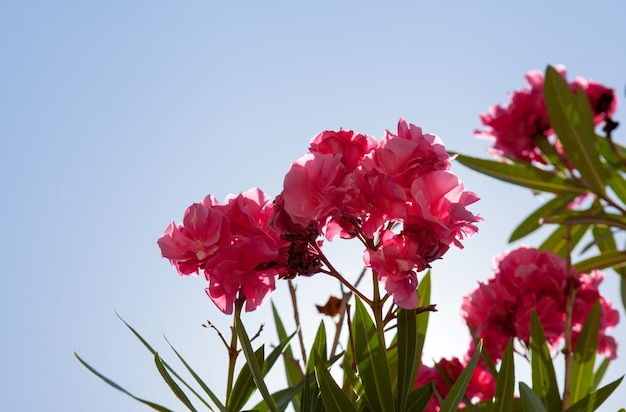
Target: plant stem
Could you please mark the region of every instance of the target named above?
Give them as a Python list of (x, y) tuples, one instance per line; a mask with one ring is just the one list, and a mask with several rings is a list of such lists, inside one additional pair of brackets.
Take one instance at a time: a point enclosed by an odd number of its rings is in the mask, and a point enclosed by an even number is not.
[(565, 341), (563, 352), (565, 359), (565, 370), (563, 396), (562, 407), (562, 412), (569, 408), (570, 401), (570, 392), (573, 356), (572, 343), (572, 327), (573, 309), (576, 292), (576, 288), (574, 282), (574, 278), (573, 267), (571, 263), (571, 226), (567, 224), (567, 271), (568, 275), (567, 282), (567, 300), (566, 300), (564, 333)]
[(299, 342), (301, 348), (302, 358), (304, 364), (306, 367), (307, 361), (306, 352), (304, 343), (302, 330), (300, 322), (296, 296), (296, 290), (291, 279), (288, 279), (288, 285), (290, 294), (294, 313), (294, 318), (296, 325)]
[(381, 300), (380, 293), (379, 284), (378, 279), (376, 273), (372, 270), (373, 292), (373, 299), (370, 305), (373, 313), (377, 331), (381, 342), (384, 348), (386, 348), (384, 332), (384, 321), (382, 313), (383, 305), (385, 300)]
[(229, 364), (228, 369), (226, 393), (226, 409), (229, 409), (234, 377), (236, 362), (239, 352), (237, 348), (238, 346), (238, 337), (235, 328), (235, 324), (236, 320), (240, 313), (245, 299), (239, 298), (235, 302), (235, 310), (236, 314), (233, 318), (233, 324), (231, 327), (231, 340), (230, 344), (228, 348)]

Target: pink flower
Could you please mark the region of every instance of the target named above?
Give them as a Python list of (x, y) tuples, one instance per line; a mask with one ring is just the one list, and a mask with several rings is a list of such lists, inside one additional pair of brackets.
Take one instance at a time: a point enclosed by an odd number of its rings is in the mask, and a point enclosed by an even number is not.
[(348, 171), (356, 170), (364, 156), (368, 154), (377, 146), (377, 142), (373, 137), (360, 134), (353, 131), (340, 129), (338, 132), (327, 130), (320, 133), (313, 138), (310, 143), (309, 151), (314, 154), (340, 154), (342, 162)]
[[(458, 247), (462, 247), (459, 240), (478, 231), (474, 224), (482, 219), (468, 211), (466, 207), (480, 199), (473, 193), (465, 191), (463, 185), (453, 173), (446, 171), (434, 171), (419, 177), (412, 182), (411, 189), (414, 215), (430, 223), (434, 229), (436, 237), (445, 245), (449, 245), (453, 243)], [(411, 216), (407, 222), (411, 223)]]
[(270, 294), (275, 288), (275, 284), (278, 274), (276, 270), (267, 264), (277, 257), (277, 251), (273, 249), (263, 239), (253, 239), (221, 249), (209, 262), (205, 268), (206, 277), (209, 282), (209, 287), (205, 289), (207, 294), (220, 310), (227, 314), (232, 314), (234, 303), (239, 294), (244, 295), (246, 303), (245, 310), (250, 311), (254, 310), (268, 299)]
[(201, 204), (195, 203), (186, 210), (182, 225), (176, 226), (174, 222), (169, 225), (164, 234), (157, 242), (162, 252), (162, 256), (170, 260), (171, 264), (175, 266), (180, 275), (190, 275), (203, 268), (207, 261), (219, 248), (218, 244), (222, 238), (229, 230), (229, 223), (221, 211)]
[(186, 211), (183, 224), (177, 227), (172, 223), (158, 242), (164, 257), (168, 258), (181, 274), (198, 273), (198, 269), (203, 269), (210, 286), (205, 291), (221, 311), (228, 314), (232, 313), (235, 300), (240, 297), (245, 297), (247, 311), (254, 310), (266, 300), (275, 286), (276, 278), (287, 273), (287, 252), (290, 243), (282, 239), (268, 225), (274, 214), (274, 206), (267, 195), (260, 190), (255, 188), (237, 195), (228, 196), (225, 203), (221, 203), (211, 196), (207, 196), (201, 203), (194, 204)]
[[(418, 387), (428, 383), (434, 381), (436, 388), (442, 399), (445, 399), (448, 394), (453, 383), (456, 382), (466, 367), (466, 362), (455, 357), (449, 360), (444, 358), (441, 359), (432, 367), (422, 364), (418, 372), (415, 386)], [(470, 379), (466, 392), (466, 396), (473, 402), (478, 402), (492, 399), (495, 394), (495, 389), (496, 383), (494, 378), (488, 371), (480, 361), (476, 367)], [(435, 396), (432, 396), (424, 412), (434, 412), (439, 411), (440, 406)], [(461, 407), (467, 406), (463, 401), (458, 405)]]
[[(527, 346), (530, 338), (530, 323), (532, 310), (536, 311), (545, 333), (549, 345), (554, 351), (562, 341), (564, 334), (565, 314), (569, 280), (566, 261), (556, 254), (527, 247), (523, 247), (502, 254), (495, 258), (496, 267), (495, 276), (484, 283), (480, 283), (477, 289), (464, 298), (462, 309), (463, 316), (476, 338), (483, 338), (486, 352), (496, 361), (500, 359), (509, 338), (516, 338)], [(573, 274), (571, 280), (579, 285), (573, 309), (573, 323), (574, 337), (581, 328), (593, 304), (600, 301), (602, 308), (599, 352), (613, 358), (615, 354), (614, 340), (605, 334), (618, 322), (618, 314), (599, 293), (598, 286), (602, 279), (600, 272), (594, 271), (591, 275), (581, 274)]]
[[(491, 152), (499, 156), (509, 157), (519, 161), (545, 163), (541, 150), (537, 147), (534, 138), (549, 138), (553, 133), (543, 95), (544, 75), (538, 69), (526, 73), (526, 84), (523, 89), (515, 91), (510, 94), (510, 102), (505, 106), (495, 105), (490, 108), (489, 112), (480, 115), (481, 121), (485, 127), (485, 131), (474, 131), (476, 136), (488, 139), (494, 142)], [(568, 84), (573, 91), (581, 89), (585, 92), (594, 112), (594, 121), (597, 125), (604, 120), (605, 114), (611, 116), (617, 108), (617, 98), (613, 90), (593, 81), (587, 81), (578, 77)], [(564, 66), (556, 66), (557, 70), (565, 80), (566, 74)]]
[(408, 189), (416, 178), (426, 173), (437, 170), (448, 170), (450, 166), (450, 157), (447, 153), (442, 141), (437, 136), (430, 134), (423, 134), (421, 128), (407, 122), (401, 118), (398, 124), (398, 132), (396, 136), (387, 130), (378, 147), (373, 151), (371, 161), (366, 162), (367, 169), (373, 168), (383, 174), (391, 177), (404, 187)]
[(417, 294), (417, 277), (414, 270), (417, 264), (417, 257), (416, 252), (418, 244), (407, 236), (395, 235), (388, 230), (384, 235), (380, 247), (375, 251), (368, 249), (365, 251), (364, 258), (365, 264), (371, 268), (377, 276), (378, 280), (383, 284), (386, 291), (393, 296), (394, 303), (403, 308), (408, 309), (412, 309), (416, 308), (419, 302), (419, 298)]
[(320, 231), (323, 226), (334, 217), (339, 217), (339, 207), (348, 188), (345, 181), (347, 171), (340, 155), (324, 154), (307, 154), (294, 163), (284, 179), (284, 189), (282, 193), (283, 208), (293, 222), (303, 227), (313, 226)]

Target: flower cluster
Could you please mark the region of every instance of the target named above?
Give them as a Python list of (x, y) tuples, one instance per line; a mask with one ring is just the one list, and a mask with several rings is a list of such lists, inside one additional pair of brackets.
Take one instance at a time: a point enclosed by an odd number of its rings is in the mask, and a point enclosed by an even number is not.
[(201, 269), (209, 282), (208, 295), (223, 312), (232, 313), (234, 300), (241, 294), (246, 298), (246, 310), (253, 310), (268, 298), (278, 277), (290, 278), (299, 275), (311, 275), (320, 271), (324, 260), (321, 250), (323, 236), (330, 241), (338, 235), (342, 238), (358, 238), (365, 246), (364, 261), (375, 273), (397, 305), (404, 308), (415, 308), (418, 304), (416, 273), (428, 267), (431, 262), (442, 257), (451, 245), (462, 247), (460, 240), (478, 231), (475, 225), (481, 219), (465, 208), (479, 199), (476, 195), (465, 190), (461, 181), (449, 170), (452, 160), (438, 136), (423, 133), (419, 127), (400, 119), (397, 134), (386, 131), (380, 142), (372, 137), (347, 130), (321, 132), (310, 141), (309, 153), (294, 162), (284, 179), (284, 188), (272, 204), (264, 193), (257, 189), (228, 197), (223, 205), (210, 196), (188, 208), (181, 225), (171, 224), (158, 242), (163, 256), (169, 259), (181, 275), (197, 274)]
[(568, 276), (567, 262), (557, 254), (528, 247), (522, 247), (497, 256), (495, 260), (495, 275), (464, 298), (462, 306), (463, 317), (477, 338), (483, 339), (485, 350), (495, 362), (501, 358), (509, 338), (516, 338), (527, 347), (530, 336), (530, 322), (532, 310), (535, 310), (543, 327), (549, 346), (554, 350), (563, 339), (568, 288), (568, 282), (573, 282), (576, 289), (573, 311), (573, 334), (572, 339), (574, 343), (592, 306), (599, 301), (601, 306), (601, 315), (598, 351), (611, 360), (616, 354), (616, 343), (613, 337), (606, 335), (606, 332), (616, 325), (620, 315), (599, 292), (598, 287), (604, 276), (598, 271), (593, 271), (589, 274), (581, 274), (575, 273), (572, 277)]
[[(544, 79), (544, 74), (536, 69), (525, 74), (526, 82), (525, 87), (510, 94), (510, 102), (504, 107), (496, 104), (490, 108), (489, 112), (481, 114), (481, 121), (485, 127), (485, 131), (475, 131), (475, 135), (490, 140), (494, 142), (491, 152), (496, 155), (508, 157), (519, 161), (544, 163), (545, 159), (536, 144), (536, 138), (548, 138), (552, 133), (552, 127), (549, 120), (543, 93)], [(605, 116), (612, 116), (616, 110), (618, 101), (613, 89), (608, 88), (597, 82), (577, 77), (569, 85), (572, 91), (582, 90), (586, 94), (594, 114), (594, 123), (598, 124), (605, 120)], [(556, 66), (558, 71), (565, 80), (566, 72), (564, 66)]]
[(452, 244), (461, 247), (461, 239), (476, 232), (476, 224), (480, 219), (465, 208), (479, 199), (475, 194), (465, 191), (462, 182), (449, 170), (452, 158), (448, 155), (442, 142), (437, 136), (423, 133), (419, 127), (400, 119), (397, 134), (387, 131), (379, 143), (373, 138), (349, 130), (325, 131), (312, 138), (308, 153), (294, 163), (284, 179), (284, 190), (276, 199), (277, 210), (273, 227), (282, 235), (291, 239), (313, 235), (323, 235), (329, 241), (338, 235), (343, 238), (358, 238), (365, 245), (364, 263), (376, 273), (379, 280), (398, 306), (405, 308), (415, 308), (418, 304), (416, 272), (423, 270), (433, 261), (442, 257)]
[[(415, 387), (419, 387), (433, 381), (436, 389), (441, 398), (446, 398), (453, 384), (457, 381), (461, 374), (465, 370), (468, 359), (462, 360), (453, 356), (450, 360), (443, 358), (431, 367), (421, 363), (416, 382)], [(492, 399), (495, 393), (496, 383), (494, 378), (490, 372), (485, 368), (483, 363), (479, 361), (471, 377), (465, 394), (467, 400), (478, 401)], [(435, 412), (439, 410), (440, 406), (435, 396), (432, 396), (424, 412)], [(462, 401), (459, 405), (462, 409), (466, 404)]]
[(269, 228), (268, 223), (273, 214), (274, 206), (267, 195), (258, 189), (253, 189), (235, 196), (229, 196), (223, 204), (219, 202), (211, 196), (207, 196), (202, 202), (193, 204), (186, 210), (182, 225), (176, 226), (174, 222), (169, 225), (164, 234), (157, 242), (164, 257), (168, 258), (181, 275), (197, 274), (202, 269), (210, 285), (204, 290), (220, 310), (228, 314), (232, 313), (235, 299), (241, 294), (246, 298), (246, 311), (252, 311), (264, 302), (275, 288), (276, 279), (284, 272), (286, 267), (285, 254), (288, 243)]

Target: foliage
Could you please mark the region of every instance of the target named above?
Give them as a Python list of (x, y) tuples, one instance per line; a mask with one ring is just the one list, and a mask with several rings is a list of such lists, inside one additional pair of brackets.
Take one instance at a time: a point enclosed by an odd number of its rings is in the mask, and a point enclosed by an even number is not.
[[(388, 131), (380, 141), (351, 131), (322, 132), (312, 140), (309, 153), (294, 163), (285, 179), (285, 190), (273, 202), (257, 188), (221, 202), (209, 197), (189, 207), (181, 226), (170, 225), (158, 245), (183, 277), (203, 272), (209, 282), (206, 292), (221, 311), (233, 315), (230, 342), (220, 336), (228, 354), (227, 396), (218, 397), (172, 346), (175, 355), (200, 389), (194, 388), (165, 361), (135, 329), (122, 320), (152, 355), (157, 370), (183, 407), (194, 412), (198, 405), (212, 411), (239, 411), (247, 409), (255, 392), (260, 398), (253, 411), (282, 411), (290, 407), (299, 411), (454, 411), (458, 410), (503, 411), (596, 411), (622, 381), (599, 385), (610, 362), (613, 340), (605, 332), (617, 322), (616, 313), (596, 289), (603, 276), (597, 270), (610, 268), (621, 278), (623, 303), (626, 308), (626, 251), (621, 246), (626, 225), (626, 149), (612, 140), (616, 102), (612, 91), (594, 82), (566, 81), (564, 68), (548, 67), (544, 76), (531, 71), (526, 89), (514, 93), (508, 107), (496, 106), (481, 118), (488, 129), (480, 134), (493, 139), (497, 161), (447, 153), (439, 139), (400, 119), (397, 135)], [(421, 363), (430, 313), (436, 311), (430, 300), (430, 263), (476, 230), (477, 217), (465, 208), (477, 200), (449, 170), (452, 159), (491, 177), (546, 194), (551, 198), (525, 218), (512, 233), (510, 241), (518, 240), (548, 225), (554, 229), (537, 251), (525, 250), (520, 253), (533, 256), (534, 273), (546, 280), (557, 271), (551, 296), (536, 280), (531, 295), (543, 295), (543, 301), (526, 299), (518, 282), (516, 292), (508, 292), (506, 269), (467, 297), (464, 306), (469, 329), (475, 339), (464, 359), (442, 360), (431, 367)], [(298, 310), (292, 278), (319, 273), (334, 277), (348, 290), (342, 297), (334, 297), (319, 311), (335, 320), (337, 327), (331, 340), (322, 321), (309, 351), (301, 344), (302, 323), (289, 335), (279, 313), (273, 305), (278, 344), (269, 352), (263, 344), (255, 346), (241, 318), (242, 310), (251, 311), (267, 300), (279, 278), (289, 282), (296, 319)], [(337, 272), (322, 250), (322, 243), (337, 237), (362, 242), (366, 269), (357, 280), (350, 282)], [(287, 387), (278, 390), (268, 387), (265, 377), (279, 359), (283, 360)], [(77, 355), (78, 361), (99, 378), (156, 411), (170, 410), (134, 395), (104, 376)], [(527, 358), (531, 367), (531, 383), (518, 382), (516, 395), (515, 352)], [(560, 344), (565, 361), (565, 379), (559, 391), (554, 354)], [(523, 124), (514, 130), (527, 130), (522, 147), (511, 141), (511, 122), (518, 118)], [(373, 296), (365, 296), (358, 284), (370, 274)], [(516, 325), (516, 329), (491, 327), (504, 319)], [(556, 323), (545, 315), (548, 300), (553, 314), (562, 316)], [(525, 266), (507, 254), (499, 263), (515, 262), (514, 269)], [(296, 359), (295, 336), (299, 336), (302, 360)], [(242, 353), (246, 364), (236, 372), (236, 360)], [(338, 340), (345, 339), (344, 351), (337, 354)], [(604, 123), (604, 136), (596, 133), (597, 124)], [(597, 353), (606, 357), (597, 365)]]

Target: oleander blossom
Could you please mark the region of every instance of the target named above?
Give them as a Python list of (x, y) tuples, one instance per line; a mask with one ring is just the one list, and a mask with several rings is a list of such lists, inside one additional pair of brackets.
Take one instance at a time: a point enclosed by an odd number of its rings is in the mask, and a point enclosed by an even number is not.
[(286, 249), (290, 245), (268, 226), (274, 212), (274, 205), (268, 196), (259, 189), (255, 188), (237, 195), (229, 195), (223, 204), (211, 196), (207, 196), (202, 202), (191, 205), (185, 213), (182, 225), (177, 226), (172, 222), (163, 235), (157, 242), (164, 257), (168, 259), (181, 275), (198, 274), (201, 269), (210, 285), (205, 290), (208, 296), (223, 313), (232, 314), (235, 300), (239, 297), (245, 297), (245, 311), (252, 311), (266, 301), (275, 287), (276, 279), (286, 273)]
[(475, 224), (482, 219), (465, 208), (479, 199), (475, 194), (464, 190), (462, 182), (449, 170), (453, 159), (446, 151), (440, 138), (432, 134), (423, 133), (420, 128), (400, 118), (396, 133), (386, 131), (379, 143), (373, 138), (350, 130), (324, 131), (314, 137), (310, 143), (309, 152), (293, 163), (285, 177), (283, 191), (276, 197), (274, 217), (270, 226), (285, 238), (311, 241), (310, 236), (323, 236), (331, 242), (338, 234), (341, 238), (359, 238), (366, 247), (363, 256), (365, 264), (373, 270), (388, 294), (392, 295), (397, 306), (409, 309), (418, 306), (417, 285), (417, 272), (430, 267), (430, 263), (442, 257), (451, 245), (462, 247), (461, 240), (477, 231)]
[[(563, 340), (568, 282), (567, 261), (553, 253), (524, 246), (515, 250), (503, 253), (495, 258), (495, 275), (484, 283), (479, 283), (478, 287), (463, 299), (462, 312), (465, 320), (477, 339), (484, 339), (484, 348), (494, 361), (501, 359), (509, 338), (516, 338), (527, 347), (529, 341), (531, 312), (535, 310), (543, 327), (549, 347), (555, 351)], [(573, 338), (574, 342), (586, 318), (595, 302), (599, 301), (601, 306), (601, 315), (598, 352), (610, 359), (616, 357), (616, 344), (614, 339), (606, 334), (618, 323), (619, 314), (600, 293), (598, 287), (604, 277), (601, 272), (593, 270), (590, 274), (574, 274), (572, 281), (578, 287), (573, 310)]]
[[(450, 390), (452, 383), (456, 382), (461, 374), (467, 366), (467, 361), (454, 357), (449, 360), (445, 358), (440, 359), (436, 364), (431, 367), (421, 363), (416, 380), (415, 387), (419, 387), (434, 381), (435, 386), (442, 399), (445, 399)], [(496, 383), (494, 378), (481, 361), (476, 367), (470, 379), (465, 394), (473, 403), (492, 399), (495, 393), (495, 389)], [(440, 410), (440, 406), (435, 396), (433, 395), (423, 412), (436, 412)], [(463, 401), (458, 406), (462, 408), (467, 406)]]
[[(488, 112), (480, 115), (481, 121), (486, 129), (473, 132), (478, 137), (493, 141), (493, 145), (490, 151), (493, 155), (508, 157), (519, 161), (545, 163), (542, 153), (536, 143), (536, 138), (549, 139), (553, 132), (543, 94), (544, 74), (538, 70), (532, 70), (525, 75), (526, 85), (521, 89), (510, 93), (510, 100), (505, 107), (497, 104), (491, 107)], [(572, 91), (582, 90), (586, 94), (594, 114), (594, 121), (596, 125), (604, 121), (605, 116), (612, 116), (617, 108), (618, 100), (614, 90), (592, 80), (588, 81), (580, 77), (576, 77), (573, 81), (568, 83)], [(560, 65), (555, 68), (562, 77), (566, 80), (566, 71), (564, 66)]]

